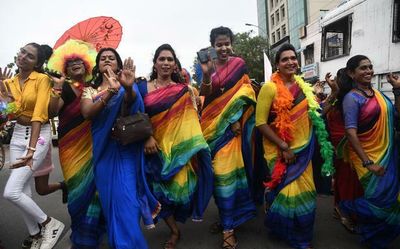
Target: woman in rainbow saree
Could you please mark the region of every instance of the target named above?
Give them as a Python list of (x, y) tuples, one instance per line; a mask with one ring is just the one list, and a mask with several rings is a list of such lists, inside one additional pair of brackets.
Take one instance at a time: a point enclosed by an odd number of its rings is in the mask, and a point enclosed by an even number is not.
[(240, 57), (231, 57), (233, 37), (231, 29), (224, 27), (219, 27), (212, 30), (210, 36), (211, 45), (215, 48), (218, 58), (214, 61), (210, 61), (206, 64), (202, 64), (203, 78), (200, 94), (206, 96), (201, 116), (201, 124), (204, 136), (211, 149), (214, 173), (214, 197), (219, 211), (220, 221), (223, 231), (223, 243), (222, 248), (229, 249), (236, 248), (237, 242), (234, 229), (255, 216), (256, 211), (251, 188), (253, 164), (252, 137), (254, 125), (255, 94), (248, 76), (246, 64)]
[[(71, 234), (70, 238), (73, 245), (78, 248), (96, 248), (100, 245), (102, 236), (105, 230), (104, 219), (101, 214), (101, 209), (97, 194), (94, 180), (92, 158), (92, 139), (90, 130), (91, 126), (90, 121), (84, 119), (80, 111), (80, 102), (85, 82), (92, 78), (90, 73), (93, 68), (95, 63), (96, 51), (91, 45), (80, 41), (70, 40), (55, 50), (47, 65), (49, 69), (64, 73), (61, 78), (52, 77), (54, 84), (53, 88), (60, 89), (61, 94), (52, 94), (49, 106), (49, 113), (59, 117), (58, 134), (58, 142), (60, 162), (68, 192), (68, 209), (71, 219)], [(72, 81), (69, 83), (65, 82), (64, 72)]]
[[(346, 137), (340, 143), (337, 150), (356, 172), (363, 188), (364, 195), (354, 200), (344, 200), (338, 203), (343, 214), (348, 216), (357, 215), (357, 231), (362, 237), (362, 241), (367, 243), (372, 248), (386, 248), (400, 233), (400, 186), (398, 174), (398, 154), (394, 136), (394, 125), (395, 111), (392, 103), (386, 96), (371, 87), (371, 80), (374, 72), (371, 62), (366, 56), (356, 55), (348, 60), (346, 67), (348, 78), (340, 86), (338, 102), (342, 108)], [(395, 101), (398, 107), (400, 82), (389, 76), (388, 81), (392, 84), (395, 95)]]
[(180, 238), (180, 231), (175, 221), (184, 222), (191, 215), (195, 221), (201, 221), (204, 212), (212, 195), (213, 177), (210, 150), (203, 136), (196, 109), (187, 85), (178, 83), (179, 79), (176, 69), (176, 56), (172, 47), (168, 44), (163, 44), (156, 50), (153, 60), (153, 71), (148, 82), (144, 81), (138, 84), (141, 93), (144, 99), (145, 109), (151, 120), (154, 133), (145, 143), (146, 163), (146, 170), (153, 194), (161, 204), (160, 218), (164, 219), (171, 232), (170, 238), (164, 243), (164, 248), (175, 248)]
[(122, 61), (117, 52), (111, 48), (102, 48), (96, 58), (96, 66), (93, 71), (96, 78), (91, 87), (86, 87), (82, 96), (81, 105), (81, 110), (84, 117), (92, 120), (93, 154), (94, 175), (101, 205), (107, 226), (108, 241), (111, 248), (122, 249), (144, 249), (148, 248), (140, 226), (140, 218), (142, 218), (145, 228), (154, 227), (153, 218), (158, 213), (160, 206), (151, 193), (146, 183), (144, 165), (143, 143), (139, 142), (123, 145), (111, 136), (113, 126), (122, 109), (127, 109), (129, 115), (144, 111), (143, 101), (135, 83), (135, 66), (129, 57), (122, 66)]
[(332, 146), (327, 140), (328, 135), (322, 120), (317, 112), (319, 105), (316, 101), (311, 86), (295, 74), (298, 68), (298, 64), (295, 51), (292, 45), (288, 44), (282, 46), (276, 54), (275, 63), (278, 69), (271, 77), (271, 81), (263, 85), (258, 97), (256, 113), (256, 125), (264, 137), (264, 146), (265, 158), (272, 173), (272, 180), (266, 183), (266, 199), (267, 207), (265, 219), (265, 225), (270, 228), (271, 232), (282, 239), (286, 240), (293, 248), (311, 248), (316, 205), (316, 193), (313, 178), (313, 173), (311, 161), (316, 140), (320, 143), (321, 155), (325, 162), (322, 167), (322, 171), (328, 174), (332, 173), (332, 159), (333, 153)]

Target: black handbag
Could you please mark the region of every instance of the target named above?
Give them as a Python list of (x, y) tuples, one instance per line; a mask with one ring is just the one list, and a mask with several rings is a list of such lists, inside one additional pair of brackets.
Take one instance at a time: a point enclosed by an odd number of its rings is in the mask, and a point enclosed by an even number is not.
[(112, 129), (111, 136), (123, 145), (126, 145), (132, 143), (138, 142), (146, 139), (153, 135), (153, 131), (151, 123), (149, 118), (147, 114), (138, 112), (138, 113), (132, 115), (126, 116), (122, 116), (118, 117)]

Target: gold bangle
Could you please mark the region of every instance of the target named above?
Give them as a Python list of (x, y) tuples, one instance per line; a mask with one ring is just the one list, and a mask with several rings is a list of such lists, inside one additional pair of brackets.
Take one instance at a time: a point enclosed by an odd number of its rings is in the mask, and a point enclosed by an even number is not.
[(32, 151), (35, 152), (36, 150), (36, 148), (28, 146), (27, 145), (27, 149)]

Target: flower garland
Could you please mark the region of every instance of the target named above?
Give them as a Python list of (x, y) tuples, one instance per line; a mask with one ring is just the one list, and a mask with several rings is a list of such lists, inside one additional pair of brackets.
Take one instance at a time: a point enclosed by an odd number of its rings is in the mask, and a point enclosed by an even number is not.
[[(312, 122), (318, 142), (320, 146), (320, 152), (324, 162), (322, 166), (322, 174), (329, 176), (334, 173), (333, 160), (334, 149), (328, 138), (328, 134), (326, 130), (325, 125), (318, 111), (320, 107), (314, 95), (312, 86), (304, 81), (300, 76), (294, 76), (296, 82), (304, 94), (308, 104), (308, 115)], [(277, 132), (279, 137), (287, 143), (293, 139), (292, 134), (294, 128), (290, 116), (290, 110), (293, 104), (293, 97), (285, 86), (283, 81), (279, 74), (280, 73), (274, 73), (271, 77), (271, 81), (276, 84), (277, 94), (273, 104), (273, 110), (277, 117), (272, 124), (277, 128)], [(275, 166), (284, 167), (282, 160), (279, 157), (276, 162)], [(278, 182), (278, 178), (284, 175), (282, 173), (276, 176), (275, 182)]]

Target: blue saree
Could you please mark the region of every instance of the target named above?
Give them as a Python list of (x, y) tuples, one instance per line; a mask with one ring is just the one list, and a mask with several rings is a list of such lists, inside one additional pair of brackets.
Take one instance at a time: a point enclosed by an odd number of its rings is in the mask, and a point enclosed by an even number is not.
[[(143, 143), (136, 143), (123, 146), (110, 137), (111, 130), (118, 115), (124, 98), (124, 90), (122, 87), (117, 95), (113, 96), (100, 114), (92, 121), (93, 149), (94, 171), (96, 185), (107, 225), (107, 233), (110, 247), (121, 249), (143, 249), (148, 248), (140, 227), (140, 218), (142, 218), (144, 225), (148, 228), (154, 227), (153, 220), (154, 216), (160, 210), (160, 205), (152, 195), (146, 183), (145, 177), (144, 164)], [(133, 87), (137, 94), (136, 98), (130, 109), (130, 114), (144, 111), (143, 101), (135, 84)]]

